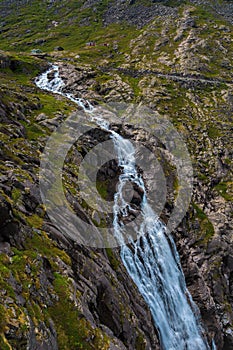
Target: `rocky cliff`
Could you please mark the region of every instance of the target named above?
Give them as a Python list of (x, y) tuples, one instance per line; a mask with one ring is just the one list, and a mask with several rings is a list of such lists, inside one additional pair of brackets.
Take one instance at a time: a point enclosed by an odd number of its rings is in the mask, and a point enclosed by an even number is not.
[[(204, 327), (209, 340), (214, 337), (218, 349), (230, 350), (233, 346), (233, 323), (232, 300), (233, 291), (232, 214), (232, 95), (232, 2), (182, 2), (124, 1), (120, 2), (80, 1), (76, 6), (71, 0), (66, 9), (60, 1), (44, 2), (38, 15), (38, 2), (17, 1), (19, 21), (15, 22), (16, 4), (13, 0), (1, 3), (5, 18), (1, 23), (1, 49), (12, 51), (0, 54), (1, 182), (0, 289), (0, 349), (159, 349), (158, 335), (146, 305), (121, 263), (118, 249), (90, 249), (68, 239), (50, 221), (41, 200), (38, 186), (39, 180), (40, 155), (48, 137), (65, 118), (76, 110), (76, 106), (62, 97), (40, 91), (35, 85), (33, 79), (48, 67), (48, 61), (58, 62), (66, 91), (89, 100), (96, 105), (114, 102), (144, 104), (172, 122), (183, 137), (191, 155), (194, 169), (194, 190), (191, 204), (183, 221), (173, 233), (176, 241), (189, 290), (200, 309)], [(141, 142), (157, 155), (167, 176), (168, 193), (162, 219), (166, 222), (172, 210), (178, 185), (175, 171), (166, 150), (152, 137), (154, 120), (148, 120), (151, 131), (138, 129), (136, 119), (126, 114), (123, 120), (113, 120), (114, 127), (124, 136)], [(73, 165), (76, 161), (74, 149), (68, 158), (64, 172), (64, 185), (68, 199), (78, 214), (93, 224), (93, 229), (98, 229), (95, 212), (83, 205), (76, 190), (77, 170)], [(106, 171), (102, 173), (99, 190), (102, 196), (111, 196), (113, 189), (106, 180)], [(86, 151), (103, 136), (98, 133), (86, 137), (78, 147)], [(38, 47), (49, 56), (43, 60), (30, 55), (30, 50)], [(94, 40), (97, 44), (92, 48), (86, 47), (87, 40)], [(63, 46), (63, 51), (54, 51), (54, 46)]]

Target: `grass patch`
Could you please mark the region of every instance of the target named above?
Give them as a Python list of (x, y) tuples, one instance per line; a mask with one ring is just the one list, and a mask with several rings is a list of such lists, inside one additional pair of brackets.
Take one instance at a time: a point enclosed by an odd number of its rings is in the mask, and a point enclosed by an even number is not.
[[(107, 7), (109, 0), (104, 0), (97, 3), (94, 12), (92, 8), (82, 8), (83, 2), (72, 0), (69, 4), (53, 3), (51, 7), (44, 2), (33, 1), (23, 6), (18, 6), (17, 12), (13, 5), (5, 24), (4, 29), (0, 35), (0, 48), (4, 50), (9, 50), (9, 47), (16, 52), (29, 52), (33, 49), (40, 49), (45, 52), (49, 52), (53, 51), (55, 46), (62, 46), (65, 50), (65, 57), (69, 56), (69, 52), (79, 54), (81, 62), (89, 62), (96, 63), (96, 60), (104, 59), (112, 53), (113, 42), (117, 41), (119, 46), (119, 50), (124, 50), (126, 47), (129, 52), (129, 42), (131, 38), (136, 36), (137, 29), (126, 24), (112, 24), (105, 28), (102, 24), (102, 15)], [(95, 41), (97, 47), (87, 48), (85, 43), (89, 41)], [(120, 59), (119, 55), (115, 55), (114, 61)], [(105, 47), (103, 43), (108, 43), (110, 47)], [(54, 25), (52, 21), (57, 21), (58, 24)]]
[(212, 238), (214, 234), (214, 228), (211, 222), (208, 218), (206, 214), (195, 204), (193, 204), (193, 206), (195, 210), (195, 215), (199, 222), (201, 230), (200, 231), (199, 236), (200, 240), (200, 244), (202, 244), (206, 245)]
[(12, 350), (12, 348), (7, 341), (4, 334), (0, 334), (0, 344), (1, 350)]
[(0, 333), (4, 332), (6, 323), (6, 312), (4, 307), (2, 306), (4, 305), (0, 305)]
[(33, 141), (31, 140), (36, 140), (40, 137), (45, 136), (45, 131), (39, 126), (35, 124), (29, 125), (27, 125), (26, 123), (23, 125), (26, 125), (27, 136), (28, 140)]
[[(215, 186), (215, 188), (220, 195), (227, 201), (231, 201), (233, 197), (232, 195), (233, 191), (233, 183), (231, 183), (231, 189), (230, 187), (230, 183), (225, 182), (221, 182)], [(230, 192), (231, 190), (231, 194)]]
[[(93, 350), (107, 350), (109, 347), (109, 340), (107, 336), (102, 333), (99, 329), (93, 329), (89, 323), (83, 318), (81, 316), (77, 308), (75, 308), (69, 299), (69, 287), (67, 279), (63, 276), (58, 273), (55, 273), (54, 288), (60, 299), (61, 300), (48, 309), (49, 313), (52, 317), (55, 323), (58, 336), (59, 349), (64, 350), (74, 350), (78, 349)], [(93, 338), (92, 342), (88, 341), (89, 337)]]
[(15, 202), (17, 202), (20, 197), (21, 197), (21, 193), (20, 189), (16, 188), (13, 188), (12, 193), (12, 200)]
[(217, 139), (216, 138), (221, 136), (221, 134), (218, 128), (213, 125), (211, 127), (210, 125), (208, 129), (207, 133), (208, 131), (208, 136), (213, 139)]
[(108, 198), (108, 188), (109, 180), (105, 180), (107, 181), (96, 181), (96, 188), (99, 193), (103, 199), (107, 200)]
[(26, 220), (28, 224), (32, 227), (37, 229), (41, 229), (43, 222), (43, 218), (42, 218), (35, 214), (32, 215), (27, 217)]
[(43, 231), (40, 231), (40, 233), (36, 233), (35, 231), (32, 237), (27, 239), (25, 244), (25, 248), (29, 251), (37, 252), (42, 255), (46, 256), (47, 258), (51, 260), (51, 264), (52, 264), (52, 260), (51, 259), (58, 256), (61, 259), (68, 265), (71, 265), (71, 261), (69, 256), (63, 251), (59, 249), (56, 247), (56, 243), (50, 239), (48, 237)]
[(110, 264), (114, 271), (116, 271), (118, 268), (120, 264), (120, 263), (116, 258), (112, 248), (107, 248), (105, 249), (109, 260)]

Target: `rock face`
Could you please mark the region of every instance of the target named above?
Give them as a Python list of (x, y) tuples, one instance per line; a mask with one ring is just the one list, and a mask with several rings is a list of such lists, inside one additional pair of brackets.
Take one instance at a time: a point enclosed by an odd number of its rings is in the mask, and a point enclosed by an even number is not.
[[(108, 9), (104, 14), (104, 23), (107, 25), (111, 23), (117, 22), (121, 22), (125, 21), (131, 24), (135, 25), (140, 28), (150, 22), (154, 17), (159, 16), (175, 15), (177, 13), (175, 8), (163, 5), (163, 1), (157, 3), (153, 1), (148, 1), (148, 4), (143, 4), (139, 1), (121, 1), (120, 3), (110, 4)], [(148, 5), (150, 6), (148, 12)], [(167, 3), (164, 1), (165, 5)]]
[[(137, 115), (132, 111), (114, 117), (104, 109), (104, 117), (112, 122), (112, 127), (125, 137), (140, 142), (155, 154), (167, 179), (166, 203), (160, 217), (167, 223), (173, 209), (179, 188), (176, 170), (171, 156), (162, 141), (155, 137), (156, 121), (159, 116), (170, 120), (182, 136), (192, 158), (194, 174), (194, 189), (191, 203), (184, 220), (173, 233), (180, 256), (188, 287), (201, 312), (202, 322), (209, 341), (214, 337), (218, 350), (229, 350), (233, 348), (233, 300), (232, 201), (233, 197), (232, 176), (232, 116), (233, 106), (232, 67), (232, 4), (228, 2), (207, 2), (198, 0), (185, 4), (173, 2), (172, 7), (167, 2), (133, 1), (109, 2), (101, 13), (103, 24), (127, 22), (136, 25), (130, 34), (120, 31), (117, 42), (111, 43), (110, 51), (102, 52), (100, 46), (88, 52), (80, 43), (80, 51), (51, 53), (51, 58), (60, 57), (60, 74), (65, 83), (64, 91), (91, 101), (103, 115), (101, 104), (108, 103), (112, 109), (118, 104), (124, 109), (125, 103), (145, 104), (155, 111), (154, 117), (140, 125)], [(29, 56), (10, 55), (0, 51), (0, 77), (2, 82), (0, 90), (1, 147), (0, 232), (0, 348), (7, 349), (119, 349), (160, 349), (158, 335), (147, 307), (122, 265), (117, 249), (98, 250), (84, 247), (67, 238), (64, 233), (51, 223), (40, 198), (39, 185), (40, 156), (48, 137), (69, 114), (77, 111), (76, 106), (62, 97), (38, 91), (32, 79), (49, 65)], [(64, 167), (63, 183), (66, 197), (77, 214), (92, 224), (95, 230), (111, 219), (92, 209), (83, 201), (78, 190), (78, 166), (81, 162), (79, 151), (83, 156), (98, 143), (106, 140), (109, 136), (96, 129), (92, 134), (86, 135), (68, 153)], [(120, 170), (114, 160), (100, 169), (97, 179), (99, 193), (107, 200), (112, 200)], [(92, 0), (82, 3), (82, 11), (93, 10), (98, 21), (101, 2)], [(152, 170), (143, 175), (148, 191), (155, 191)], [(49, 24), (48, 38), (37, 45), (51, 45), (53, 51), (57, 33), (51, 33)], [(1, 39), (11, 39), (5, 18), (0, 24)], [(2, 7), (1, 16), (8, 16), (15, 1), (4, 1)], [(58, 1), (53, 1), (45, 6), (59, 14), (64, 6)], [(15, 31), (14, 41), (26, 42), (31, 34)], [(141, 190), (134, 187), (133, 198), (136, 212), (141, 199)], [(84, 21), (78, 17), (79, 26), (90, 24), (90, 19), (84, 16)], [(64, 44), (71, 42), (70, 33), (64, 33)], [(63, 17), (72, 26), (76, 18)], [(109, 40), (107, 27), (105, 36), (96, 40)], [(55, 187), (50, 188), (59, 204)], [(26, 7), (28, 1), (21, 1), (18, 6)]]
[[(49, 126), (54, 118), (60, 123), (62, 119), (61, 115), (51, 117), (41, 112), (40, 99), (35, 106), (30, 90), (35, 88), (31, 84), (24, 88), (24, 104), (21, 104), (22, 115), (17, 113), (22, 91), (16, 94), (12, 93), (10, 103), (2, 101), (2, 147), (1, 158), (2, 162), (0, 206), (1, 215), (0, 253), (1, 284), (0, 299), (0, 347), (8, 349), (74, 349), (78, 347), (88, 349), (133, 349), (159, 349), (158, 335), (151, 318), (148, 308), (134, 284), (129, 278), (119, 258), (118, 251), (109, 249), (93, 249), (82, 246), (68, 239), (56, 228), (52, 225), (47, 216), (41, 200), (38, 181), (39, 151), (43, 149), (46, 131), (51, 132)], [(81, 141), (82, 148), (86, 150), (97, 141), (92, 135)], [(79, 214), (87, 217), (90, 213), (79, 205)], [(14, 139), (11, 151), (7, 151), (10, 138)], [(36, 108), (36, 118), (31, 119), (32, 108)], [(24, 128), (18, 120), (28, 121)], [(8, 90), (3, 88), (3, 95), (7, 96)], [(97, 135), (104, 137), (97, 129)], [(67, 199), (72, 194), (67, 192)], [(72, 173), (68, 174), (72, 181)], [(34, 128), (29, 127), (33, 122)]]
[[(186, 280), (187, 285), (191, 293), (194, 300), (200, 308), (203, 323), (210, 341), (214, 337), (218, 348), (223, 349), (231, 349), (232, 345), (232, 268), (231, 264), (233, 251), (232, 246), (232, 220), (231, 216), (232, 210), (232, 202), (226, 201), (218, 195), (209, 191), (205, 191), (208, 197), (203, 196), (200, 201), (200, 195), (203, 191), (201, 185), (198, 181), (195, 185), (193, 197), (197, 203), (202, 203), (202, 210), (195, 205), (191, 207), (181, 225), (173, 234), (175, 238)], [(130, 136), (133, 139), (141, 140), (147, 147), (151, 147), (149, 135), (143, 134), (140, 131), (131, 129)], [(167, 196), (167, 202), (171, 206), (162, 216), (163, 220), (170, 216), (172, 211), (172, 203), (174, 200), (173, 194), (168, 191)], [(120, 128), (121, 134), (129, 136), (129, 130), (127, 125)], [(160, 149), (160, 157), (166, 159), (166, 154), (163, 149)], [(168, 178), (168, 180), (174, 186), (174, 178)], [(212, 236), (211, 239), (207, 238), (208, 235)], [(154, 173), (153, 167), (150, 172)], [(164, 208), (169, 208), (166, 204)], [(160, 148), (157, 144), (157, 150)]]
[[(230, 349), (232, 346), (232, 300), (231, 296), (232, 284), (232, 272), (231, 268), (232, 250), (232, 220), (231, 216), (232, 208), (232, 202), (228, 196), (222, 197), (218, 191), (218, 184), (230, 178), (230, 168), (224, 166), (224, 159), (229, 153), (227, 145), (222, 152), (222, 142), (230, 137), (226, 128), (226, 138), (219, 137), (218, 139), (209, 134), (209, 131), (203, 134), (198, 133), (193, 135), (193, 139), (198, 140), (195, 147), (199, 147), (199, 155), (195, 156), (200, 160), (200, 167), (196, 167), (197, 171), (203, 173), (202, 162), (203, 157), (209, 160), (208, 167), (209, 165), (208, 181), (200, 181), (200, 175), (194, 178), (194, 189), (193, 198), (194, 204), (190, 208), (183, 223), (174, 234), (177, 244), (188, 287), (201, 312), (203, 323), (210, 341), (214, 337), (217, 345), (219, 349)], [(157, 144), (156, 149), (160, 149), (158, 140), (152, 138), (153, 132), (153, 128), (151, 134), (142, 130), (134, 130), (132, 122), (132, 116), (127, 117), (127, 113), (124, 117), (124, 123), (121, 127), (118, 125), (113, 126), (118, 132), (128, 138), (134, 139), (143, 143), (150, 148)], [(175, 198), (173, 193), (174, 189), (175, 180), (170, 178), (170, 185), (173, 190), (168, 193), (166, 209), (162, 218), (166, 221), (172, 210), (172, 203)], [(206, 149), (203, 153), (200, 142), (206, 143)], [(160, 150), (160, 158), (166, 157), (162, 147)], [(215, 156), (221, 154), (221, 161), (215, 162)], [(169, 95), (165, 94), (164, 98), (169, 102)], [(160, 87), (155, 87), (157, 92)], [(200, 84), (198, 77), (196, 82)], [(122, 88), (122, 92), (121, 99), (124, 93)], [(167, 172), (166, 167), (163, 172)], [(145, 91), (151, 91), (151, 88)], [(195, 144), (191, 141), (192, 146)]]

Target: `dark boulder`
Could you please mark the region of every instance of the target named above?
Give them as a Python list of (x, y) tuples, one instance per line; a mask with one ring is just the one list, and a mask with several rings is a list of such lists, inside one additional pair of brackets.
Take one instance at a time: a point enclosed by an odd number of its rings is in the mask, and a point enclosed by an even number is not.
[(60, 46), (56, 46), (55, 48), (54, 46), (54, 51), (64, 51), (64, 48)]

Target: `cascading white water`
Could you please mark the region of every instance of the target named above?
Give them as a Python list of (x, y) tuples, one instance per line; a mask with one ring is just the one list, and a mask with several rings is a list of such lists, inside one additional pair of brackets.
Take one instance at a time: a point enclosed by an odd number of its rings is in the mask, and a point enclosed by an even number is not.
[[(39, 76), (35, 81), (36, 84), (40, 89), (63, 95), (62, 90), (61, 90), (65, 85), (63, 81), (59, 76), (59, 73), (58, 66), (53, 65), (50, 69)], [(49, 76), (52, 72), (52, 77), (53, 78), (49, 79)]]
[[(115, 236), (121, 246), (121, 258), (129, 274), (134, 281), (145, 300), (149, 306), (156, 326), (159, 332), (162, 348), (165, 350), (206, 350), (210, 349), (209, 345), (203, 335), (203, 331), (200, 324), (199, 311), (186, 287), (185, 281), (175, 244), (172, 238), (166, 231), (166, 227), (160, 222), (147, 201), (145, 186), (143, 180), (137, 171), (135, 161), (135, 151), (134, 147), (130, 141), (125, 139), (109, 127), (109, 123), (95, 115), (95, 110), (90, 103), (79, 98), (76, 98), (71, 94), (63, 92), (64, 83), (59, 76), (59, 67), (54, 65), (46, 72), (36, 79), (36, 84), (39, 88), (63, 95), (84, 108), (86, 112), (89, 112), (92, 119), (102, 128), (109, 131), (111, 134), (118, 157), (118, 163), (122, 170), (119, 180), (118, 188), (114, 198), (114, 220), (113, 224), (114, 228)], [(130, 209), (130, 204), (125, 201), (123, 194), (123, 188), (127, 182), (134, 183), (143, 190), (144, 194), (142, 198), (141, 209), (143, 219), (138, 232), (138, 239), (127, 245), (124, 239), (124, 226), (119, 218), (127, 215), (127, 210)], [(55, 77), (48, 80), (48, 75), (53, 72)], [(216, 349), (213, 341), (212, 349)]]
[[(91, 113), (94, 109), (94, 108), (86, 99), (85, 102), (82, 98), (78, 98), (74, 97), (71, 93), (62, 92), (62, 88), (66, 87), (62, 79), (60, 78), (59, 73), (59, 67), (55, 65), (51, 65), (53, 66), (47, 71), (42, 74), (37, 78), (36, 78), (35, 82), (38, 87), (43, 90), (49, 91), (54, 93), (59, 94), (69, 99), (80, 106), (85, 110)], [(53, 78), (49, 79), (49, 76), (52, 72), (52, 77)]]
[[(121, 258), (128, 272), (149, 306), (156, 325), (159, 331), (162, 347), (166, 350), (202, 350), (209, 349), (208, 344), (203, 336), (199, 318), (199, 312), (190, 295), (186, 287), (184, 276), (181, 268), (178, 254), (172, 237), (167, 234), (165, 226), (160, 222), (147, 201), (145, 187), (142, 179), (138, 176), (135, 164), (134, 149), (132, 145), (129, 141), (124, 139), (114, 131), (112, 134), (118, 156), (119, 165), (123, 168), (123, 172), (119, 179), (118, 191), (115, 195), (114, 216), (114, 228), (115, 234), (122, 245), (121, 250)], [(140, 237), (135, 241), (131, 241), (131, 245), (124, 244), (123, 237), (124, 226), (119, 223), (119, 214), (124, 214), (129, 206), (123, 199), (122, 189), (127, 181), (131, 181), (144, 189), (144, 194), (141, 206), (143, 218), (138, 236)]]

